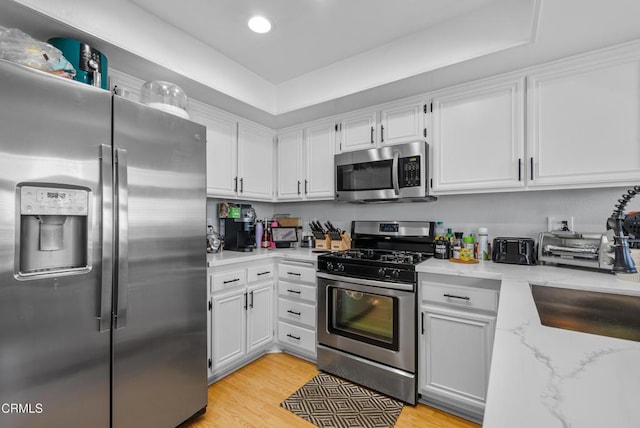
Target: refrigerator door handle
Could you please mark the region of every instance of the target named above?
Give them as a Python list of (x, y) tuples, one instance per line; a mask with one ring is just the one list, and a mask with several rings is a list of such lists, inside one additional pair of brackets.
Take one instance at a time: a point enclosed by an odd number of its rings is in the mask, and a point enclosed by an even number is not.
[(101, 278), (100, 301), (98, 320), (98, 331), (102, 332), (110, 330), (111, 324), (112, 291), (113, 269), (113, 171), (111, 146), (101, 144), (100, 149), (101, 185), (101, 196), (102, 240), (101, 244), (102, 258), (101, 263), (102, 267)]
[(126, 328), (127, 320), (128, 271), (128, 183), (127, 150), (118, 148), (115, 152), (116, 158), (116, 179), (117, 191), (116, 195), (117, 209), (117, 250), (116, 283), (117, 303), (115, 313), (115, 329)]

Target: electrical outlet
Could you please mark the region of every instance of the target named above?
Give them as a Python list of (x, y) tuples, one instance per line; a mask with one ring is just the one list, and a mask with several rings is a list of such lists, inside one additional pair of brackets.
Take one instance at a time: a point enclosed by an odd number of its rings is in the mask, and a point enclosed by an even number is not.
[(573, 216), (555, 215), (547, 217), (547, 228), (548, 232), (559, 230), (563, 230), (563, 222), (567, 221), (566, 222), (569, 230), (574, 232), (574, 221)]

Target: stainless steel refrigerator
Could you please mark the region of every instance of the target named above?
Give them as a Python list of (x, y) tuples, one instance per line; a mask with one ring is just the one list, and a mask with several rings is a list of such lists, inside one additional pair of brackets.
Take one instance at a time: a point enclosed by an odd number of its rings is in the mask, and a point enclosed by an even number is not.
[(54, 428), (59, 427), (174, 427), (207, 407), (206, 340), (206, 254), (205, 127), (114, 95), (106, 91), (0, 60), (0, 427)]

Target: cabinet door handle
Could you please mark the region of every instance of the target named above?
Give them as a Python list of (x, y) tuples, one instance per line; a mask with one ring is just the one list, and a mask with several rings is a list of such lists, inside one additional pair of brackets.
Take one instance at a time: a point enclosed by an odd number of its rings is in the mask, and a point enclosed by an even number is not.
[(425, 332), (424, 325), (424, 312), (421, 312), (421, 333), (423, 336)]
[(250, 294), (250, 300), (249, 307), (252, 308), (254, 307), (254, 291), (252, 291), (248, 294)]
[(305, 179), (304, 193), (307, 194), (308, 192), (308, 180)]
[(518, 181), (522, 181), (522, 158), (519, 158), (518, 161)]
[(534, 178), (534, 159), (532, 156), (530, 159), (530, 178), (533, 182)]
[(240, 178), (240, 193), (243, 193), (243, 178)]
[(235, 279), (223, 281), (223, 284), (226, 284), (240, 281), (240, 279), (239, 278), (235, 278)]
[(247, 294), (249, 294), (245, 292), (244, 295), (244, 309), (247, 310), (248, 297)]
[(238, 179), (237, 175), (234, 179), (234, 192), (237, 192), (238, 190)]
[(385, 142), (384, 141), (384, 127), (385, 126), (381, 125), (381, 143)]
[(287, 273), (288, 275), (301, 276), (301, 273), (294, 272), (290, 272), (288, 271)]
[(287, 312), (295, 315), (300, 316), (301, 314), (301, 312), (296, 312), (291, 310), (287, 310)]
[(286, 336), (299, 341), (300, 339), (300, 337), (297, 337), (290, 334), (287, 334)]
[(266, 275), (271, 273), (271, 271), (265, 271), (263, 272), (257, 273), (257, 277), (258, 276)]
[(371, 144), (374, 144), (374, 128), (372, 125), (371, 129), (370, 134), (371, 132), (371, 138), (370, 140)]
[(465, 296), (461, 296), (453, 295), (445, 293), (446, 294), (443, 294), (444, 297), (451, 298), (459, 299), (469, 301), (470, 299), (470, 297)]
[(301, 194), (300, 185), (301, 187), (301, 183), (298, 179), (297, 184), (297, 194), (299, 195)]
[(297, 294), (301, 294), (301, 291), (297, 290), (286, 289), (288, 290), (286, 291), (292, 293)]

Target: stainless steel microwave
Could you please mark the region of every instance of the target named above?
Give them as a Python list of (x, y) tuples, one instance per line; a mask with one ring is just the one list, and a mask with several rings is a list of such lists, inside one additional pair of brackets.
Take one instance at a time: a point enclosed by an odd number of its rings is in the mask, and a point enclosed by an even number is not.
[(335, 197), (337, 201), (358, 202), (417, 201), (431, 201), (437, 199), (428, 195), (428, 144), (422, 141), (414, 142), (374, 149), (342, 153), (335, 155)]

